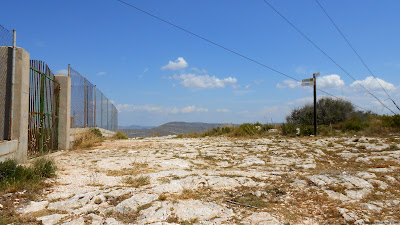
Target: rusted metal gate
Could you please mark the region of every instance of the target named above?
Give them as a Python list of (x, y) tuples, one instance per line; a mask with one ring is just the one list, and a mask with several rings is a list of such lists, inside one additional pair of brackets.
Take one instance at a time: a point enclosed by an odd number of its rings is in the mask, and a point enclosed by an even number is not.
[(55, 79), (54, 75), (49, 68), (44, 62), (36, 60), (31, 60), (30, 63), (29, 108), (28, 143), (28, 148), (29, 154), (41, 154), (49, 151), (58, 149), (58, 137), (59, 103), (60, 84)]

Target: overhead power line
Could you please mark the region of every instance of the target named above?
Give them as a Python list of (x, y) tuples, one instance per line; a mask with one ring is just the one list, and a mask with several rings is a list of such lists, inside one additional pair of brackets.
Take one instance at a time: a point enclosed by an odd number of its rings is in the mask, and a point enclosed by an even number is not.
[(388, 93), (371, 70), (352, 45), (346, 37), (333, 20), (322, 5), (320, 3), (318, 0), (315, 0), (321, 9), (329, 19), (336, 29), (340, 34), (353, 51), (357, 56), (359, 59), (369, 72), (375, 79), (380, 86), (384, 91), (389, 98), (397, 108), (400, 112), (400, 109), (393, 99)]
[(316, 44), (298, 28), (289, 20), (281, 13), (266, 0), (262, 0), (271, 8), (281, 17), (290, 25), (297, 31), (306, 39), (316, 48), (322, 53), (329, 59), (337, 66), (347, 75), (350, 77), (372, 96), (382, 105), (387, 109), (394, 114), (396, 114), (388, 107), (377, 97), (370, 91), (365, 87), (349, 73), (341, 66), (331, 57), (323, 50)]
[[(213, 41), (209, 39), (195, 33), (175, 24), (155, 15), (137, 7), (125, 1), (121, 0), (115, 0), (125, 5), (143, 13), (156, 19), (174, 27), (192, 35), (209, 43), (225, 50), (242, 58), (266, 68), (279, 74), (298, 82), (302, 82), (300, 80), (293, 77), (278, 70), (264, 64), (243, 54), (242, 54), (224, 46)], [(319, 89), (316, 89), (330, 96), (339, 99), (343, 99), (339, 97), (338, 97), (323, 90)], [(360, 106), (353, 103), (353, 105), (363, 110), (367, 111), (368, 110)]]

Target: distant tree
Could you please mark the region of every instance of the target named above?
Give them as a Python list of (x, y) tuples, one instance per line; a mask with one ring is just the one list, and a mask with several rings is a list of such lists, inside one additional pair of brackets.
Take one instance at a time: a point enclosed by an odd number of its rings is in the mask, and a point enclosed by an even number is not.
[[(317, 101), (317, 123), (321, 125), (337, 124), (345, 121), (356, 114), (363, 113), (359, 111), (355, 111), (355, 108), (351, 102), (343, 100), (338, 99), (326, 98), (322, 98)], [(300, 125), (313, 125), (313, 118), (314, 111), (313, 104), (308, 104), (293, 110), (290, 115), (286, 118), (288, 123)]]

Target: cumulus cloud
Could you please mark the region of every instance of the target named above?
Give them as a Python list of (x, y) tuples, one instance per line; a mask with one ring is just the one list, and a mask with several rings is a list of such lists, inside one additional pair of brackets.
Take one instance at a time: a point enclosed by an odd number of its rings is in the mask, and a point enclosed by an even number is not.
[(200, 69), (196, 67), (192, 67), (191, 70), (195, 71), (195, 72), (203, 74), (207, 74), (208, 73), (207, 70), (203, 69)]
[(185, 61), (183, 57), (177, 57), (179, 58), (175, 61), (174, 62), (170, 61), (169, 62), (169, 63), (161, 68), (163, 70), (178, 70), (183, 69), (187, 67), (188, 67), (188, 63)]
[(223, 88), (227, 86), (231, 85), (236, 88), (237, 79), (235, 78), (229, 77), (222, 79), (220, 79), (214, 76), (205, 75), (187, 74), (183, 74), (181, 75), (175, 75), (171, 78), (178, 80), (182, 80), (181, 83), (184, 87), (193, 88)]
[[(379, 78), (375, 79), (373, 76), (369, 76), (363, 80), (358, 80), (353, 82), (350, 86), (356, 88), (360, 90), (365, 90), (358, 84), (360, 84), (366, 88), (371, 91), (380, 91), (382, 90), (381, 85), (385, 90), (390, 91), (392, 91), (396, 89), (396, 87), (391, 83), (385, 81)], [(379, 80), (379, 84), (378, 82)]]
[(323, 89), (336, 89), (345, 86), (345, 82), (343, 81), (339, 75), (333, 74), (331, 75), (322, 76), (318, 78), (317, 79), (317, 87)]
[(208, 112), (208, 109), (206, 108), (197, 107), (193, 105), (191, 106), (187, 106), (182, 108), (174, 107), (150, 106), (152, 105), (138, 105), (124, 104), (120, 104), (116, 106), (119, 112), (139, 112), (139, 111), (151, 113), (157, 113), (176, 114), (180, 114), (178, 113), (184, 114), (196, 112)]
[(287, 88), (295, 88), (301, 86), (301, 82), (296, 81), (292, 80), (285, 80), (284, 79), (283, 84), (278, 83), (276, 86), (276, 87), (280, 89)]
[(57, 73), (55, 74), (60, 75), (68, 75), (68, 70), (66, 69), (62, 69), (55, 72)]

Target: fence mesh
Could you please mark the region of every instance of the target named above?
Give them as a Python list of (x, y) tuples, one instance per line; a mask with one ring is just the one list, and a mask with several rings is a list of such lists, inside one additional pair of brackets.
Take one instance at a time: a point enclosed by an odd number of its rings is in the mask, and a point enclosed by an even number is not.
[(97, 127), (105, 129), (114, 131), (118, 130), (118, 111), (109, 99), (94, 85), (90, 82), (83, 76), (75, 70), (71, 68), (70, 70), (71, 84), (71, 126), (75, 128), (92, 127)]
[(10, 116), (11, 110), (10, 112), (11, 106), (11, 93), (12, 87), (11, 82), (12, 76), (11, 72), (12, 68), (12, 60), (11, 62), (12, 49), (8, 46), (12, 46), (13, 38), (13, 32), (4, 28), (4, 27), (0, 25), (0, 141), (5, 140), (10, 140)]

